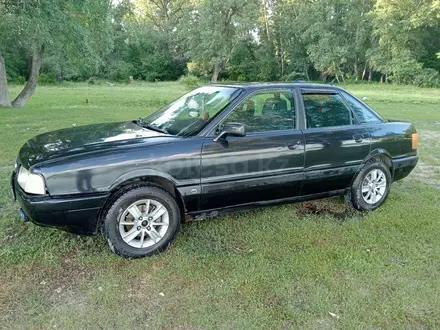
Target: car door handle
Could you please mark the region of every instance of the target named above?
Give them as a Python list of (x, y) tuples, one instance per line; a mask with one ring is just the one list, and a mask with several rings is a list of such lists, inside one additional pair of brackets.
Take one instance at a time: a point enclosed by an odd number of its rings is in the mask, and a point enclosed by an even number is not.
[(352, 138), (356, 141), (355, 142), (359, 143), (362, 142), (365, 137), (364, 134), (356, 134), (352, 136), (354, 137)]
[(301, 144), (301, 141), (289, 141), (284, 144), (289, 148), (287, 149), (293, 150), (297, 149)]

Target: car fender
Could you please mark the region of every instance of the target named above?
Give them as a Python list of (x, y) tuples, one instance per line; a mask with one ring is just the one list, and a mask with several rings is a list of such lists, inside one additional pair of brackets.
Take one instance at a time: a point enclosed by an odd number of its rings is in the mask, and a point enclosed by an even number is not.
[(382, 148), (379, 148), (372, 150), (368, 156), (364, 159), (363, 164), (369, 161), (370, 159), (375, 158), (379, 158), (383, 160), (387, 165), (390, 169), (391, 174), (393, 177), (394, 167), (393, 169), (392, 157), (390, 153), (386, 150)]
[(350, 186), (352, 186), (352, 185), (358, 174), (366, 163), (370, 160), (374, 158), (379, 158), (383, 160), (387, 165), (390, 169), (391, 175), (392, 178), (394, 175), (394, 170), (393, 165), (391, 160), (392, 158), (390, 154), (387, 150), (380, 148), (378, 148), (373, 150), (369, 153), (367, 157), (365, 157), (361, 164), (359, 166), (355, 174), (352, 179)]
[(177, 183), (175, 179), (170, 175), (161, 171), (153, 169), (138, 169), (140, 170), (136, 170), (126, 173), (125, 173), (119, 177), (111, 184), (110, 189), (112, 191), (125, 182), (135, 179), (143, 177), (159, 177), (171, 182), (176, 188), (177, 184)]

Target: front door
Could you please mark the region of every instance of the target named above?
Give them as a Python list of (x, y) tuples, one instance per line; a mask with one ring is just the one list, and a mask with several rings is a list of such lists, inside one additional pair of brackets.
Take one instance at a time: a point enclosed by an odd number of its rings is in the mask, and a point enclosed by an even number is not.
[(303, 177), (304, 155), (304, 138), (302, 132), (296, 129), (297, 125), (295, 101), (291, 90), (272, 90), (253, 93), (223, 119), (222, 123), (233, 122), (238, 122), (246, 125), (247, 133), (246, 137), (229, 137), (222, 141), (214, 142), (213, 137), (218, 131), (206, 138), (202, 149), (201, 172), (201, 183), (202, 187), (201, 202), (201, 207), (205, 210), (256, 202), (270, 201), (299, 195)]
[(338, 92), (321, 92), (309, 90), (302, 93), (306, 124), (306, 128), (303, 132), (305, 139), (305, 176), (302, 194), (306, 195), (342, 189), (350, 185), (355, 174), (364, 160), (370, 154), (370, 136), (367, 128), (359, 124), (351, 109)]

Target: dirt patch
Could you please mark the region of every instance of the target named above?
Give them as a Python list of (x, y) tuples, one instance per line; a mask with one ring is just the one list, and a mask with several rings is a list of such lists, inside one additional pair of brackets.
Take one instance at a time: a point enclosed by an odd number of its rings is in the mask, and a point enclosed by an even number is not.
[(432, 140), (439, 141), (440, 137), (440, 131), (426, 130), (419, 130), (420, 139), (423, 141), (424, 140)]
[(408, 178), (409, 181), (414, 180), (423, 182), (423, 183), (434, 187), (440, 190), (440, 166), (430, 165), (420, 160), (419, 161), (416, 167)]
[(302, 203), (299, 207), (299, 213), (303, 215), (328, 215), (338, 220), (342, 221), (358, 216), (363, 215), (345, 203), (338, 201), (337, 203), (335, 199), (329, 199), (327, 200), (322, 200), (306, 202)]
[[(92, 279), (98, 271), (94, 267), (86, 266), (70, 261), (66, 262), (62, 260), (61, 267), (51, 267), (42, 265), (38, 262), (11, 266), (4, 270), (0, 275), (0, 308), (3, 312), (0, 315), (0, 322), (11, 320), (30, 313), (27, 307), (25, 297), (34, 296), (44, 298), (41, 303), (45, 303), (55, 306), (72, 306), (86, 303), (83, 296), (75, 294), (77, 285), (82, 281)], [(44, 308), (43, 304), (38, 308)]]
[(416, 181), (432, 186), (440, 190), (440, 153), (436, 150), (440, 150), (440, 131), (430, 130), (419, 130), (421, 155), (424, 160), (420, 159), (415, 169), (411, 173), (409, 177), (405, 179), (409, 182)]

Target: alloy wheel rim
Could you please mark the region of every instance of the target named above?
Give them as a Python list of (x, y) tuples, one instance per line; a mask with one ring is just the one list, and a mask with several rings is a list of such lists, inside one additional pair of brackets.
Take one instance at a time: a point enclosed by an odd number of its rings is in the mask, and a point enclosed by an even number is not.
[(131, 204), (122, 214), (119, 219), (119, 232), (123, 241), (132, 247), (140, 249), (150, 247), (158, 243), (162, 240), (169, 228), (169, 214), (164, 205), (157, 201), (152, 199), (144, 199)]
[(373, 169), (366, 175), (362, 183), (362, 195), (365, 202), (371, 205), (377, 203), (383, 199), (386, 189), (387, 185), (387, 181), (385, 173), (379, 169)]

